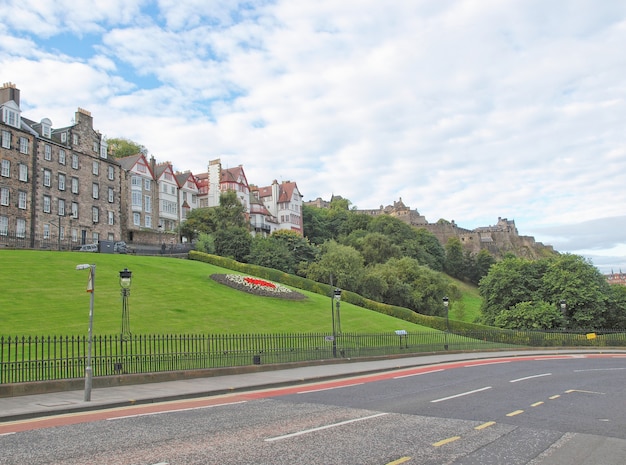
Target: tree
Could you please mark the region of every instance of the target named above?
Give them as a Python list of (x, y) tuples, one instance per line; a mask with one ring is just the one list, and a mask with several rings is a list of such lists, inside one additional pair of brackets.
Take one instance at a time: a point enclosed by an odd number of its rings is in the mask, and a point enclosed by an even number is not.
[(610, 294), (609, 285), (603, 275), (588, 260), (581, 256), (570, 254), (565, 254), (545, 260), (548, 265), (542, 279), (541, 293), (544, 300), (551, 302), (556, 306), (560, 300), (564, 299), (567, 304), (566, 323), (568, 328), (602, 328), (606, 323), (605, 314), (608, 298)]
[(240, 262), (244, 262), (250, 253), (252, 238), (247, 228), (241, 227), (229, 227), (215, 231), (215, 253), (221, 256), (228, 257)]
[(499, 327), (508, 329), (531, 330), (548, 330), (563, 327), (564, 319), (560, 311), (553, 304), (543, 301), (536, 302), (519, 302), (510, 309), (501, 311), (495, 318), (495, 325)]
[(445, 247), (445, 252), (446, 256), (444, 269), (447, 274), (456, 278), (461, 279), (465, 276), (465, 259), (463, 251), (463, 247), (459, 239), (455, 237), (449, 238)]
[(215, 207), (214, 217), (216, 230), (232, 227), (237, 227), (239, 228), (248, 227), (248, 221), (245, 214), (245, 208), (237, 196), (236, 192), (231, 190), (220, 193), (219, 206)]
[(520, 302), (542, 300), (540, 293), (541, 281), (547, 263), (540, 261), (535, 262), (512, 256), (508, 256), (492, 266), (488, 274), (480, 280), (479, 291), (483, 298), (482, 309), (482, 320), (484, 324), (494, 325), (496, 316), (503, 310), (507, 310)]
[(108, 155), (109, 155), (115, 158), (122, 158), (128, 156), (135, 155), (141, 153), (146, 154), (147, 150), (144, 146), (129, 139), (125, 138), (111, 138), (107, 139), (108, 149)]
[(310, 263), (318, 256), (318, 248), (310, 243), (308, 239), (298, 234), (297, 232), (288, 230), (278, 230), (273, 232), (269, 239), (276, 242), (284, 244), (293, 256), (293, 260), (296, 265), (303, 263)]
[(259, 237), (254, 237), (251, 242), (250, 253), (246, 262), (266, 267), (276, 269), (293, 274), (295, 271), (295, 262), (294, 255), (286, 243), (269, 238)]
[(390, 239), (379, 233), (370, 233), (359, 241), (360, 250), (366, 264), (384, 263), (391, 258), (401, 258), (401, 251), (400, 247), (392, 243)]
[(179, 231), (182, 236), (187, 237), (190, 242), (203, 234), (211, 234), (216, 230), (215, 223), (215, 213), (214, 209), (207, 207), (202, 208), (198, 208), (188, 211), (186, 220), (179, 226)]
[(355, 292), (359, 292), (364, 273), (363, 259), (359, 252), (350, 247), (339, 244), (336, 241), (332, 240), (325, 243), (321, 246), (322, 252), (318, 259), (309, 265), (306, 272), (306, 277), (313, 280), (330, 284), (330, 277), (332, 274), (333, 280), (333, 285)]

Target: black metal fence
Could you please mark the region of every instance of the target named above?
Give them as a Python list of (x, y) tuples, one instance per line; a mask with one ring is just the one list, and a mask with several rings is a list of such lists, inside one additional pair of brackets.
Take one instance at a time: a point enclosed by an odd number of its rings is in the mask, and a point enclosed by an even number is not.
[[(94, 376), (159, 372), (333, 359), (420, 353), (450, 350), (486, 350), (522, 347), (626, 347), (626, 333), (582, 333), (511, 331), (481, 331), (462, 334), (445, 332), (362, 334), (342, 334), (335, 337), (325, 334), (174, 335), (134, 335), (128, 338), (118, 336), (94, 336), (91, 346), (91, 363)], [(53, 337), (0, 337), (0, 384), (79, 378), (83, 377), (88, 360), (89, 342), (86, 336)]]

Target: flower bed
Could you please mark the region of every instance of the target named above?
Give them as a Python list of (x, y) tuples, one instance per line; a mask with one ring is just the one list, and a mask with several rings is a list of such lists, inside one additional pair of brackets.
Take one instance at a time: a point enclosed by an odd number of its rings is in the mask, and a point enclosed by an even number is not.
[(292, 290), (284, 286), (266, 280), (253, 277), (231, 274), (214, 274), (210, 276), (215, 281), (233, 288), (259, 296), (272, 297), (294, 300), (301, 300), (307, 297), (302, 294)]

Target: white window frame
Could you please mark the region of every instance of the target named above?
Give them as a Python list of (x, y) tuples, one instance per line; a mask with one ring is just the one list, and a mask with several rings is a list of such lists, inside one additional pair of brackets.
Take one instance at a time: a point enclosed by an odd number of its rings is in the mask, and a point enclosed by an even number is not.
[(16, 237), (20, 238), (24, 238), (26, 233), (26, 220), (22, 218), (18, 218), (16, 221)]
[(95, 199), (99, 199), (99, 186), (97, 183), (93, 183), (92, 186), (92, 198)]
[(52, 153), (51, 146), (47, 144), (45, 144), (44, 147), (44, 160), (49, 161), (51, 161), (52, 157)]
[(0, 236), (7, 236), (8, 234), (8, 217), (4, 216), (0, 216)]
[(44, 169), (43, 172), (43, 184), (45, 187), (49, 187), (51, 186), (51, 182), (52, 172), (49, 170), (48, 169)]
[(92, 174), (97, 176), (98, 174), (99, 176), (99, 167), (100, 165), (98, 161), (93, 161), (92, 164)]
[(47, 195), (44, 195), (43, 198), (43, 202), (42, 209), (44, 213), (50, 213), (51, 211), (51, 197)]
[(109, 203), (113, 203), (114, 201), (114, 189), (110, 187), (108, 189), (108, 201)]
[(66, 164), (66, 153), (64, 149), (60, 149), (59, 152), (59, 164), (64, 165)]
[(74, 194), (78, 194), (79, 192), (79, 179), (75, 177), (72, 177), (71, 182), (71, 192)]
[(66, 175), (62, 173), (59, 173), (58, 176), (58, 189), (61, 191), (65, 191), (66, 189)]
[(20, 137), (20, 145), (19, 149), (20, 153), (27, 154), (29, 153), (29, 140), (25, 137)]
[(114, 180), (114, 170), (113, 166), (108, 166), (108, 179), (110, 180)]
[(11, 164), (10, 160), (4, 160), (4, 158), (1, 162), (1, 176), (6, 177), (10, 177), (10, 166)]
[(99, 221), (99, 208), (95, 206), (93, 206), (92, 209), (92, 219), (93, 223), (98, 223)]
[(26, 164), (20, 163), (19, 166), (19, 173), (18, 177), (19, 181), (26, 182), (28, 182), (28, 167)]
[(46, 223), (46, 224), (43, 225), (43, 239), (50, 239), (50, 225)]
[(108, 211), (108, 224), (110, 225), (114, 225), (114, 212), (110, 211)]
[(71, 217), (75, 219), (78, 219), (79, 215), (79, 206), (77, 202), (72, 202), (71, 207)]
[(2, 130), (2, 140), (1, 144), (2, 148), (10, 149), (11, 147), (11, 133), (10, 131)]
[(79, 159), (77, 154), (72, 154), (72, 168), (75, 169), (79, 169)]
[(135, 212), (134, 214), (133, 212), (133, 224), (136, 226), (140, 226), (141, 224), (141, 217), (140, 213)]
[(23, 191), (18, 191), (18, 208), (23, 210), (27, 209), (27, 192)]
[(0, 187), (0, 205), (5, 206), (9, 206), (10, 204), (10, 192), (9, 188), (4, 187)]
[(146, 195), (145, 197), (144, 195), (144, 211), (150, 213), (152, 208), (151, 200), (151, 196)]
[(61, 216), (65, 216), (65, 200), (63, 199), (58, 199), (58, 215)]

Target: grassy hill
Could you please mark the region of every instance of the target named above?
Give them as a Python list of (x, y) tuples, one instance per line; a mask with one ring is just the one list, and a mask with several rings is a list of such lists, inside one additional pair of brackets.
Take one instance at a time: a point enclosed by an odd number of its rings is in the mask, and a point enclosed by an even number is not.
[[(135, 334), (200, 333), (222, 334), (331, 332), (331, 302), (329, 297), (302, 291), (307, 297), (304, 301), (292, 301), (251, 295), (214, 282), (209, 275), (216, 273), (232, 273), (232, 271), (201, 262), (163, 257), (151, 257), (70, 252), (15, 250), (0, 250), (0, 336), (31, 335), (81, 335), (87, 333), (90, 294), (86, 292), (88, 270), (75, 270), (77, 264), (96, 264), (94, 319), (94, 334), (118, 334), (121, 326), (121, 302), (119, 280), (119, 271), (128, 267), (133, 273), (132, 286), (129, 301), (131, 331)], [(432, 329), (413, 324), (346, 303), (341, 304), (341, 324), (343, 332), (374, 333), (404, 329), (408, 331), (432, 331)]]

